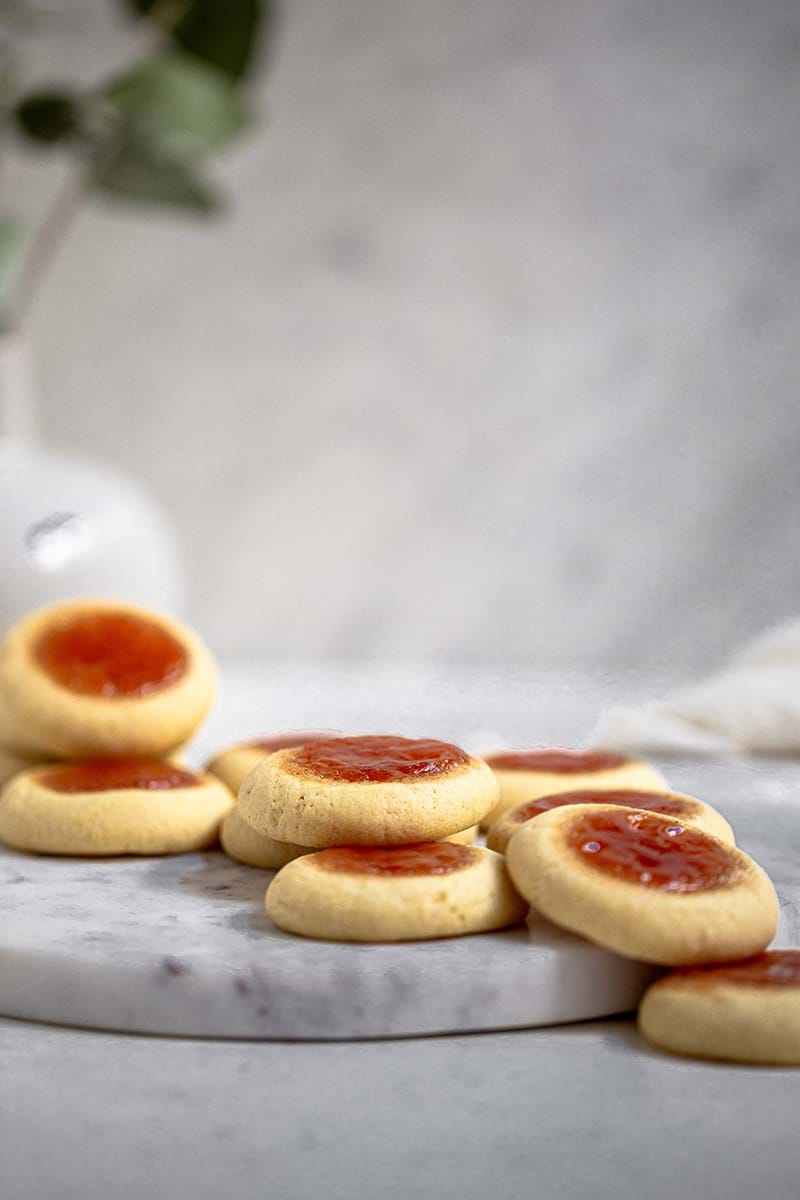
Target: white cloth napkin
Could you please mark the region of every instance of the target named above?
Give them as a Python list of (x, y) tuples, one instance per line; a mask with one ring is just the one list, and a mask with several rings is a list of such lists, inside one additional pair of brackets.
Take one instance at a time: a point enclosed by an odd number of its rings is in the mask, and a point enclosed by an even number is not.
[(637, 707), (615, 706), (602, 713), (590, 740), (593, 745), (623, 750), (645, 750), (679, 753), (710, 754), (730, 752), (800, 752), (800, 620), (793, 620), (759, 636), (735, 655), (725, 669), (704, 681), (676, 692), (672, 697)]

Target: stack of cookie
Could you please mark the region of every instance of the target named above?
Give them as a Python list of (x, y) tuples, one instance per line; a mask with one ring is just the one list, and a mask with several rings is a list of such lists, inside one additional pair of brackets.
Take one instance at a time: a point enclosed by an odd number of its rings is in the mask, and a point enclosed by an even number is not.
[(12, 847), (33, 852), (79, 856), (176, 853), (205, 847), (216, 842), (221, 819), (233, 804), (229, 790), (214, 777), (189, 771), (168, 757), (194, 733), (213, 700), (216, 672), (210, 653), (197, 636), (182, 624), (134, 606), (106, 601), (83, 601), (56, 605), (34, 612), (17, 624), (0, 643), (0, 728), (7, 779), (0, 804), (0, 838)]
[(276, 926), (304, 936), (351, 941), (390, 941), (451, 936), (499, 928), (521, 921), (528, 907), (510, 883), (502, 855), (470, 844), (476, 826), (498, 802), (498, 784), (487, 764), (448, 742), (390, 736), (323, 737), (267, 753), (241, 783), (236, 808), (223, 826), (223, 845), (233, 857), (256, 864), (282, 867), (267, 890), (266, 908)]
[(677, 970), (659, 980), (645, 995), (640, 1012), (640, 1029), (650, 1041), (677, 1052), (746, 1061), (800, 1063), (800, 950), (765, 951), (777, 929), (778, 905), (773, 885), (761, 867), (735, 846), (732, 828), (722, 815), (696, 798), (672, 792), (623, 789), (612, 791), (587, 788), (536, 798), (501, 814), (489, 828), (488, 844), (505, 853), (514, 885), (538, 913), (560, 926), (621, 955)]
[(485, 760), (493, 770), (499, 786), (499, 801), (482, 824), (486, 829), (512, 808), (536, 798), (579, 789), (611, 790), (618, 789), (659, 789), (665, 787), (665, 781), (659, 771), (650, 764), (605, 750), (581, 750), (548, 747), (505, 751), (486, 755)]

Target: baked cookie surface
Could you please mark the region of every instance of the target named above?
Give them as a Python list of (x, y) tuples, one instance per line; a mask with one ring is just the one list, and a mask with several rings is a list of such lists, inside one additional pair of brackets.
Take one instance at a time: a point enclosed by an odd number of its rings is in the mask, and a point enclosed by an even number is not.
[(453, 745), (430, 739), (411, 739), (384, 735), (325, 739), (270, 755), (251, 772), (240, 787), (238, 804), (244, 820), (255, 829), (277, 840), (317, 847), (352, 845), (380, 846), (438, 840), (476, 824), (497, 801), (497, 784), (487, 765)]
[(528, 906), (511, 885), (502, 856), (478, 847), (442, 842), (392, 847), (349, 846), (327, 850), (296, 859), (278, 873), (266, 892), (266, 909), (272, 921), (282, 929), (307, 937), (338, 941), (381, 942), (447, 937), (502, 928), (523, 920)]
[(292, 731), (261, 738), (257, 738), (234, 744), (225, 748), (214, 755), (205, 766), (205, 770), (219, 778), (236, 796), (245, 777), (270, 754), (282, 749), (304, 745), (308, 742), (334, 736), (328, 731)]
[[(253, 829), (248, 825), (235, 805), (224, 818), (220, 832), (220, 842), (225, 853), (231, 858), (244, 864), (262, 869), (276, 870), (304, 854), (315, 853), (318, 848), (278, 841)], [(468, 845), (475, 841), (478, 834), (478, 825), (441, 839), (456, 844)]]
[(0, 840), (16, 849), (38, 853), (83, 857), (130, 854), (157, 855), (201, 849), (216, 843), (221, 821), (232, 805), (232, 795), (219, 780), (158, 760), (112, 757), (33, 768), (14, 777), (0, 795)]
[(639, 1028), (644, 1037), (655, 1045), (683, 1055), (751, 1063), (800, 1065), (800, 949), (775, 949), (747, 959), (718, 966), (691, 968), (670, 973), (649, 987), (639, 1008)]
[(500, 790), (499, 803), (487, 817), (484, 826), (491, 825), (506, 811), (527, 801), (565, 791), (589, 789), (604, 790), (630, 789), (641, 790), (664, 790), (667, 784), (660, 772), (649, 764), (611, 751), (552, 748), (536, 748), (493, 753), (484, 758), (498, 779)]
[(15, 775), (36, 765), (46, 760), (40, 756), (19, 752), (0, 744), (0, 788)]
[(244, 820), (235, 804), (223, 820), (220, 832), (220, 840), (223, 851), (231, 858), (246, 865), (268, 870), (277, 870), (302, 855), (313, 853), (315, 849), (308, 846), (279, 841), (255, 830)]
[(487, 837), (487, 847), (505, 854), (509, 840), (519, 826), (551, 809), (577, 804), (609, 804), (660, 813), (691, 825), (731, 844), (735, 842), (733, 831), (723, 816), (710, 806), (694, 797), (678, 793), (622, 789), (613, 791), (587, 789), (540, 797), (505, 812), (490, 826)]
[(522, 825), (513, 834), (505, 852), (514, 885), (538, 911), (557, 924), (626, 957), (666, 966), (725, 961), (753, 954), (766, 948), (777, 928), (778, 906), (773, 886), (761, 867), (737, 848), (673, 818), (639, 810), (596, 804), (555, 808)]
[(213, 701), (216, 673), (211, 655), (197, 636), (181, 623), (132, 605), (102, 600), (84, 600), (53, 605), (33, 612), (16, 624), (0, 643), (0, 723), (6, 742), (18, 750), (52, 758), (116, 754), (145, 756), (165, 754), (189, 739)]

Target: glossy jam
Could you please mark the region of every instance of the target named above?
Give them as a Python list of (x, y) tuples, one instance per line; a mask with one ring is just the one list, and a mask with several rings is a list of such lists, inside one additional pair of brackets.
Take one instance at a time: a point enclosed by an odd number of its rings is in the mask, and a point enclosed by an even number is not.
[(246, 747), (271, 753), (283, 749), (301, 746), (313, 741), (330, 737), (329, 733), (308, 731), (304, 732), (278, 734), (270, 737), (255, 739), (246, 743)]
[(630, 760), (620, 754), (599, 750), (532, 749), (497, 753), (487, 757), (486, 760), (491, 767), (504, 770), (519, 770), (563, 774), (582, 774), (608, 770), (625, 766)]
[(198, 786), (199, 780), (195, 774), (169, 763), (155, 760), (118, 757), (88, 759), (43, 769), (36, 776), (36, 781), (50, 790), (62, 793), (77, 793), (107, 791), (126, 789), (160, 790)]
[(56, 683), (73, 692), (89, 696), (115, 699), (143, 698), (174, 683), (186, 672), (187, 654), (181, 644), (158, 623), (128, 613), (99, 611), (81, 615), (47, 630), (38, 640), (34, 651), (39, 663)]
[(449, 843), (424, 843), (397, 847), (342, 847), (325, 850), (315, 854), (305, 861), (326, 870), (346, 873), (385, 876), (412, 876), (449, 874), (470, 864), (478, 857), (479, 851), (472, 847)]
[(300, 773), (338, 781), (357, 782), (391, 782), (438, 776), (469, 761), (465, 752), (456, 746), (431, 739), (410, 739), (392, 736), (362, 736), (364, 737), (330, 738), (307, 744), (296, 753), (286, 765)]
[(574, 804), (608, 804), (641, 809), (679, 818), (688, 819), (693, 809), (683, 800), (646, 791), (626, 790), (603, 791), (596, 789), (584, 789), (537, 798), (528, 802), (511, 812), (510, 819), (515, 822), (523, 823), (545, 812), (556, 808)]
[(620, 808), (619, 812), (588, 813), (568, 825), (567, 843), (587, 866), (617, 878), (662, 891), (685, 893), (714, 889), (729, 884), (739, 874), (739, 864), (735, 855), (714, 839), (699, 831), (656, 815), (628, 812)]
[(740, 961), (721, 965), (693, 968), (677, 973), (681, 976), (695, 981), (711, 985), (715, 983), (736, 984), (759, 987), (767, 986), (800, 988), (800, 948), (768, 951)]

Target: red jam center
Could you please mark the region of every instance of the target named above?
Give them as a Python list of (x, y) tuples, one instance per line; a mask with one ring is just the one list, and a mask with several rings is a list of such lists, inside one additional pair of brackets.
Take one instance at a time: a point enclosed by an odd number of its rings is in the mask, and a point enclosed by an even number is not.
[(678, 973), (683, 976), (711, 984), (721, 982), (753, 986), (800, 987), (800, 948), (768, 951), (740, 961), (722, 965), (695, 968)]
[(573, 804), (607, 804), (635, 808), (659, 813), (663, 815), (686, 818), (691, 814), (692, 809), (684, 800), (651, 792), (630, 790), (603, 791), (598, 789), (586, 789), (547, 796), (534, 799), (514, 810), (510, 815), (512, 821), (521, 823), (552, 809)]
[(485, 759), (492, 768), (564, 774), (580, 774), (608, 770), (624, 766), (631, 761), (620, 754), (599, 750), (539, 749), (495, 753)]
[(255, 739), (246, 743), (246, 747), (271, 753), (281, 749), (291, 748), (304, 745), (312, 741), (329, 738), (329, 733), (309, 732), (288, 733), (278, 734), (271, 737)]
[(393, 736), (364, 736), (343, 738), (328, 738), (305, 745), (295, 754), (287, 765), (298, 772), (335, 780), (353, 782), (385, 782), (437, 776), (469, 761), (466, 753), (456, 746), (431, 739), (411, 739)]
[(38, 640), (35, 651), (39, 663), (56, 683), (76, 693), (107, 698), (140, 698), (173, 684), (185, 673), (188, 655), (179, 642), (156, 622), (126, 613), (99, 611), (79, 616), (49, 629)]
[(576, 819), (569, 827), (566, 840), (585, 864), (617, 878), (664, 891), (686, 893), (711, 889), (729, 884), (739, 872), (738, 860), (726, 848), (700, 831), (655, 815), (620, 810), (616, 812), (590, 813)]
[(387, 847), (343, 847), (328, 849), (315, 854), (308, 861), (326, 870), (357, 874), (388, 876), (409, 876), (449, 874), (468, 865), (476, 859), (478, 853), (475, 848), (451, 843), (425, 843), (405, 846)]
[(197, 786), (199, 781), (195, 774), (166, 762), (144, 759), (116, 757), (88, 759), (45, 769), (37, 774), (36, 781), (50, 790), (63, 793), (81, 793), (130, 789), (159, 790)]

